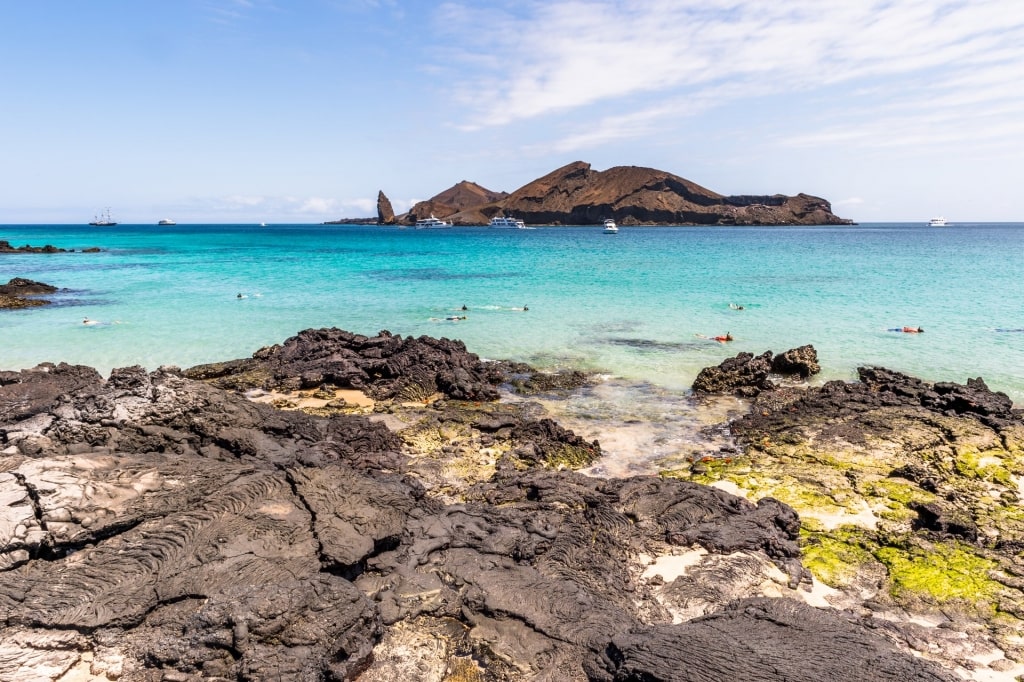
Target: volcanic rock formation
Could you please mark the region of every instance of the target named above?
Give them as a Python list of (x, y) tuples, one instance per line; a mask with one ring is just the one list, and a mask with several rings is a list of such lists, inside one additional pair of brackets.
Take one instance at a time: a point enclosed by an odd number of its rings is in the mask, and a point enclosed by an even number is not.
[(385, 225), (390, 225), (395, 223), (395, 214), (391, 202), (381, 189), (378, 194), (377, 207), (378, 224)]
[[(381, 401), (369, 416), (334, 413), (326, 417), (254, 403), (235, 392), (256, 385), (294, 388), (350, 382), (383, 399), (415, 385), (453, 395), (487, 397), (480, 384), (502, 379), (456, 342), (313, 329), (250, 358), (187, 371), (121, 368), (105, 379), (89, 368), (59, 364), (0, 374), (0, 679), (239, 680), (595, 680), (818, 679), (824, 669), (832, 680), (953, 680), (940, 666), (904, 652), (905, 645), (864, 616), (802, 605), (809, 578), (799, 559), (798, 518), (789, 507), (767, 497), (754, 504), (718, 489), (671, 478), (646, 477), (606, 480), (557, 470), (550, 459), (526, 460), (518, 455), (554, 447), (590, 447), (556, 425), (532, 417), (529, 404), (442, 400), (416, 407)], [(450, 435), (463, 429), (492, 472), (463, 487), (458, 500), (438, 484), (455, 453)]]
[[(439, 218), (446, 218), (467, 211), (499, 202), (508, 195), (504, 192), (495, 192), (487, 189), (475, 183), (464, 180), (444, 191), (425, 201), (419, 202), (404, 216), (405, 221), (413, 224), (416, 220), (427, 218), (433, 215)], [(488, 217), (468, 224), (479, 224), (488, 222)], [(460, 224), (467, 224), (464, 220), (460, 220)], [(496, 213), (498, 208), (492, 209)]]
[(0, 309), (7, 308), (20, 308), (47, 305), (50, 301), (36, 297), (43, 295), (57, 292), (58, 288), (51, 285), (23, 278), (13, 278), (5, 285), (0, 285)]
[(723, 196), (667, 171), (625, 165), (596, 172), (585, 162), (574, 162), (531, 182), (508, 195), (499, 195), (469, 183), (463, 182), (428, 201), (419, 203), (401, 219), (410, 223), (430, 215), (451, 220), (456, 224), (485, 224), (500, 211), (533, 224), (567, 225), (600, 224), (604, 219), (613, 218), (619, 225), (668, 224), (727, 225), (848, 224), (852, 221), (834, 216), (829, 201), (805, 194)]

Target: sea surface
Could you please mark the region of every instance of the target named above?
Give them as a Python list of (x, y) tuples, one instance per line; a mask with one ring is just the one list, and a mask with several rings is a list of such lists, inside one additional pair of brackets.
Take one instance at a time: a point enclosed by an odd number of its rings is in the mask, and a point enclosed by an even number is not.
[[(484, 227), (423, 230), (371, 226), (297, 225), (121, 225), (106, 228), (71, 225), (0, 225), (0, 237), (17, 246), (50, 244), (67, 249), (101, 248), (98, 253), (0, 255), (0, 282), (21, 276), (67, 289), (48, 307), (0, 311), (0, 369), (20, 369), (45, 361), (81, 362), (106, 372), (120, 366), (190, 365), (243, 357), (310, 327), (337, 327), (372, 336), (384, 328), (396, 334), (457, 337), (481, 357), (522, 360), (541, 367), (594, 369), (608, 376), (606, 385), (578, 398), (569, 417), (593, 421), (595, 432), (611, 423), (672, 422), (697, 371), (742, 351), (777, 353), (809, 342), (816, 348), (824, 371), (815, 381), (855, 379), (858, 365), (881, 365), (935, 381), (979, 377), (1024, 405), (1024, 223), (961, 223), (940, 229), (905, 222), (835, 227), (622, 227), (618, 235), (604, 235), (599, 227), (541, 227), (529, 230), (497, 230)], [(635, 414), (641, 405), (662, 405), (657, 414)], [(923, 327), (921, 335), (889, 331), (906, 326)], [(723, 344), (709, 338), (729, 332), (735, 340)], [(656, 455), (659, 437), (648, 432)]]

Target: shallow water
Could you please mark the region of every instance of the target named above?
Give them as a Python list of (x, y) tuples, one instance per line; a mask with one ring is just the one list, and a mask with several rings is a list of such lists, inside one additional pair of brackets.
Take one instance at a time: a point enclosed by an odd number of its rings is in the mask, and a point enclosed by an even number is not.
[[(0, 280), (21, 276), (68, 288), (51, 307), (0, 312), (0, 368), (13, 369), (56, 360), (89, 364), (105, 372), (116, 366), (174, 364), (183, 366), (244, 356), (308, 327), (334, 326), (371, 335), (384, 328), (398, 334), (458, 337), (481, 356), (522, 360), (544, 367), (578, 367), (606, 372), (640, 391), (684, 392), (700, 369), (739, 352), (781, 351), (810, 342), (817, 348), (825, 379), (852, 379), (859, 364), (880, 364), (931, 380), (962, 380), (981, 375), (993, 387), (1024, 403), (1024, 331), (1024, 258), (1024, 224), (962, 224), (940, 229), (903, 223), (838, 227), (622, 228), (618, 235), (603, 235), (599, 227), (542, 228), (528, 231), (464, 228), (424, 230), (352, 226), (287, 225), (270, 227), (214, 225), (164, 227), (2, 226), (0, 236), (15, 245), (48, 243), (65, 248), (101, 247), (102, 253), (0, 255)], [(925, 327), (925, 334), (903, 334), (886, 330), (907, 325)], [(728, 332), (736, 339), (727, 345), (703, 338)], [(82, 325), (85, 316), (104, 324)]]

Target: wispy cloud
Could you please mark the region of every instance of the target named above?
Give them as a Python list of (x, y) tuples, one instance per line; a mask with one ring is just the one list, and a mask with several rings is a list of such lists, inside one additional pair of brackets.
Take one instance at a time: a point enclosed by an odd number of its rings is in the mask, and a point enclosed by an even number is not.
[[(650, 132), (660, 120), (680, 113), (761, 96), (811, 93), (836, 88), (859, 88), (857, 96), (843, 103), (848, 116), (874, 114), (882, 119), (873, 123), (841, 124), (786, 141), (795, 144), (870, 139), (873, 144), (893, 144), (898, 135), (905, 142), (919, 138), (921, 112), (933, 115), (930, 126), (940, 139), (953, 139), (968, 133), (979, 109), (989, 108), (984, 136), (1020, 134), (1011, 117), (1024, 121), (1024, 3), (1001, 0), (864, 0), (647, 0), (638, 2), (558, 0), (520, 4), (514, 12), (450, 2), (442, 8), (442, 24), (459, 34), (463, 48), (454, 57), (473, 66), (477, 77), (461, 82), (457, 94), (469, 113), (462, 127), (478, 130), (580, 111), (592, 122), (587, 131), (568, 133), (556, 146), (565, 151)], [(621, 113), (636, 98), (645, 103)], [(602, 106), (619, 112), (600, 116)]]

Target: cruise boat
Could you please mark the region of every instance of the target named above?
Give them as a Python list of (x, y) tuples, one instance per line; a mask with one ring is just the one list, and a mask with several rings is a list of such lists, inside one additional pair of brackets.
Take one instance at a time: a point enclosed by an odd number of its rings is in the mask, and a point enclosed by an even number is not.
[(431, 214), (429, 218), (417, 220), (415, 224), (416, 229), (435, 229), (450, 228), (453, 223), (438, 219)]
[(612, 219), (607, 219), (603, 222), (604, 226), (603, 233), (608, 234), (617, 234), (619, 230), (614, 220)]
[(119, 224), (111, 219), (109, 206), (102, 215), (94, 216), (94, 220), (87, 223), (92, 226), (114, 226)]
[(158, 221), (158, 226), (173, 226), (177, 224), (173, 219), (162, 219)]
[(943, 217), (937, 217), (931, 219), (928, 224), (929, 226), (934, 227), (943, 227), (948, 226), (947, 220)]
[(528, 229), (522, 220), (520, 220), (505, 216), (495, 216), (490, 221), (489, 226), (492, 228), (515, 229)]

